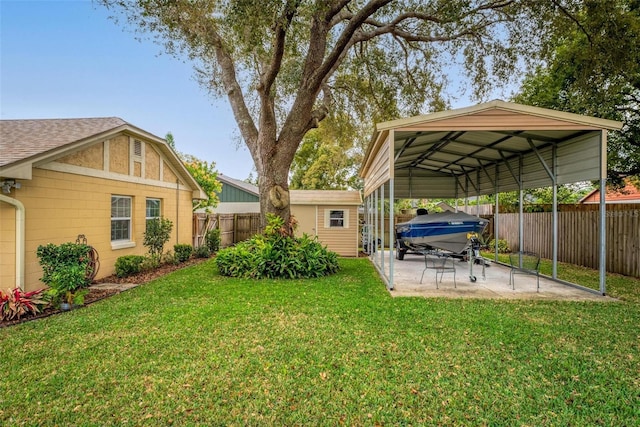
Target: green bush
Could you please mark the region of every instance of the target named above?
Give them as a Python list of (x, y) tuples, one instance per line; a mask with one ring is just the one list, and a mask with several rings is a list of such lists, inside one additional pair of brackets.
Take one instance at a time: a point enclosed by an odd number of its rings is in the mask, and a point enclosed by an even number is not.
[(319, 243), (316, 237), (312, 238), (307, 235), (297, 238), (286, 235), (284, 224), (281, 218), (268, 215), (268, 224), (263, 235), (257, 235), (232, 247), (221, 250), (216, 257), (216, 263), (221, 274), (226, 276), (250, 278), (306, 278), (319, 277), (335, 273), (339, 268), (337, 254), (328, 250)]
[[(505, 239), (498, 239), (498, 253), (507, 253), (511, 252), (508, 243)], [(493, 239), (489, 242), (488, 249), (488, 250), (492, 251), (495, 250), (495, 239)]]
[(91, 274), (90, 259), (91, 246), (84, 244), (67, 242), (59, 245), (52, 244), (42, 245), (38, 246), (36, 253), (43, 270), (43, 276), (41, 279), (45, 284), (50, 285), (56, 273), (63, 271), (63, 274), (72, 274), (67, 271), (76, 266), (85, 273), (83, 274), (84, 280), (81, 287), (89, 286)]
[(147, 221), (144, 236), (143, 245), (148, 248), (149, 254), (151, 258), (155, 263), (155, 266), (159, 265), (163, 255), (164, 246), (169, 239), (173, 225), (172, 221), (166, 218), (155, 218)]
[(194, 255), (198, 258), (206, 258), (210, 257), (211, 253), (209, 247), (205, 245), (200, 246), (194, 250)]
[(209, 250), (211, 254), (218, 252), (220, 245), (220, 229), (212, 229), (207, 232), (205, 236), (205, 243)]
[(162, 263), (165, 264), (170, 264), (177, 265), (179, 262), (177, 256), (170, 250), (163, 255), (162, 259)]
[(136, 274), (143, 270), (143, 265), (145, 261), (145, 257), (140, 255), (127, 255), (119, 257), (116, 261), (115, 268), (116, 276), (121, 278)]
[(193, 252), (193, 248), (191, 245), (187, 244), (175, 244), (174, 247), (175, 256), (178, 263), (184, 262), (188, 260), (191, 256)]

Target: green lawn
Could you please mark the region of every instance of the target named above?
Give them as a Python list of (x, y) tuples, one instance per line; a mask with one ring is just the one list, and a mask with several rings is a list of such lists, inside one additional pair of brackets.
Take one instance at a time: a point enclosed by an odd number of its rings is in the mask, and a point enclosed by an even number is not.
[[(185, 269), (82, 309), (0, 330), (0, 360), (3, 376), (0, 386), (0, 425), (151, 425), (353, 425), (635, 426), (640, 416), (639, 344), (640, 306), (637, 297), (614, 303), (400, 298), (391, 298), (367, 259), (343, 259), (341, 273), (324, 279), (293, 281), (255, 281), (220, 278), (212, 261)], [(632, 280), (623, 292), (640, 294), (640, 283)]]

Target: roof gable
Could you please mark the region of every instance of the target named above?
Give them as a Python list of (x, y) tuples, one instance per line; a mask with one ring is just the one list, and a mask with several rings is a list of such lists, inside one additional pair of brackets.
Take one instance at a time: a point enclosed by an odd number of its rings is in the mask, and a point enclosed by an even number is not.
[(154, 145), (180, 177), (193, 191), (195, 199), (206, 199), (206, 194), (187, 170), (173, 149), (167, 144), (165, 140), (132, 125), (117, 117), (101, 118), (53, 119), (11, 120), (0, 120), (0, 176), (25, 179), (31, 179), (32, 168), (96, 143), (122, 134), (146, 140)]
[(444, 129), (451, 130), (458, 126), (467, 130), (484, 130), (488, 124), (494, 128), (496, 122), (502, 122), (508, 125), (501, 129), (519, 129), (523, 127), (530, 129), (620, 129), (620, 122), (571, 113), (498, 100), (488, 102), (468, 107), (433, 113), (385, 122), (377, 124), (376, 129), (380, 131), (389, 129), (402, 130)]
[(127, 124), (124, 120), (116, 117), (106, 118), (64, 119), (5, 120), (0, 120), (0, 167), (7, 166), (51, 151), (96, 135), (116, 129)]

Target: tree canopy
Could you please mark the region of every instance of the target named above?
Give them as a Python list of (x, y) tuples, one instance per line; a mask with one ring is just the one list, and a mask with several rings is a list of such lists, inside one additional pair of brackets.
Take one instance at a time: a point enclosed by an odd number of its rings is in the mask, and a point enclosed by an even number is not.
[[(554, 0), (547, 2), (536, 0), (286, 0), (274, 1), (230, 0), (225, 1), (203, 0), (99, 0), (103, 4), (120, 12), (121, 16), (142, 34), (150, 34), (172, 54), (186, 55), (193, 60), (198, 78), (214, 95), (227, 96), (243, 139), (252, 155), (259, 180), (261, 211), (273, 213), (287, 219), (290, 214), (288, 190), (289, 170), (297, 150), (307, 132), (317, 127), (330, 113), (357, 114), (367, 119), (390, 119), (446, 107), (448, 88), (471, 86), (477, 100), (486, 96), (493, 85), (517, 78), (518, 71), (548, 53), (551, 39), (565, 32), (583, 2), (578, 0)], [(454, 81), (443, 71), (451, 64), (459, 64), (465, 82)]]
[(215, 162), (209, 162), (198, 158), (192, 155), (183, 153), (177, 150), (173, 135), (170, 131), (165, 138), (169, 146), (171, 146), (183, 163), (185, 167), (204, 191), (207, 196), (207, 200), (193, 200), (193, 210), (201, 208), (207, 209), (218, 205), (219, 201), (218, 194), (222, 189), (222, 184), (217, 179), (218, 173), (215, 167)]
[(571, 15), (577, 25), (570, 27), (565, 35), (555, 40), (549, 61), (539, 67), (526, 78), (520, 91), (514, 99), (517, 102), (620, 121), (624, 123), (623, 130), (609, 133), (608, 146), (608, 158), (609, 178), (620, 184), (625, 175), (640, 175), (640, 0), (611, 0), (607, 1), (585, 1), (583, 7)]

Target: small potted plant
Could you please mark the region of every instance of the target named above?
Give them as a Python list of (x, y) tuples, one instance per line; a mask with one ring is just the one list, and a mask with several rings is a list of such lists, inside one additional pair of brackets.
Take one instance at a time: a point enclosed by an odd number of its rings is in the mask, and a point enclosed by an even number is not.
[(50, 298), (53, 305), (59, 305), (61, 310), (69, 310), (75, 306), (83, 305), (85, 296), (89, 291), (83, 287), (86, 285), (86, 267), (79, 265), (69, 265), (56, 271), (52, 274), (47, 293)]

